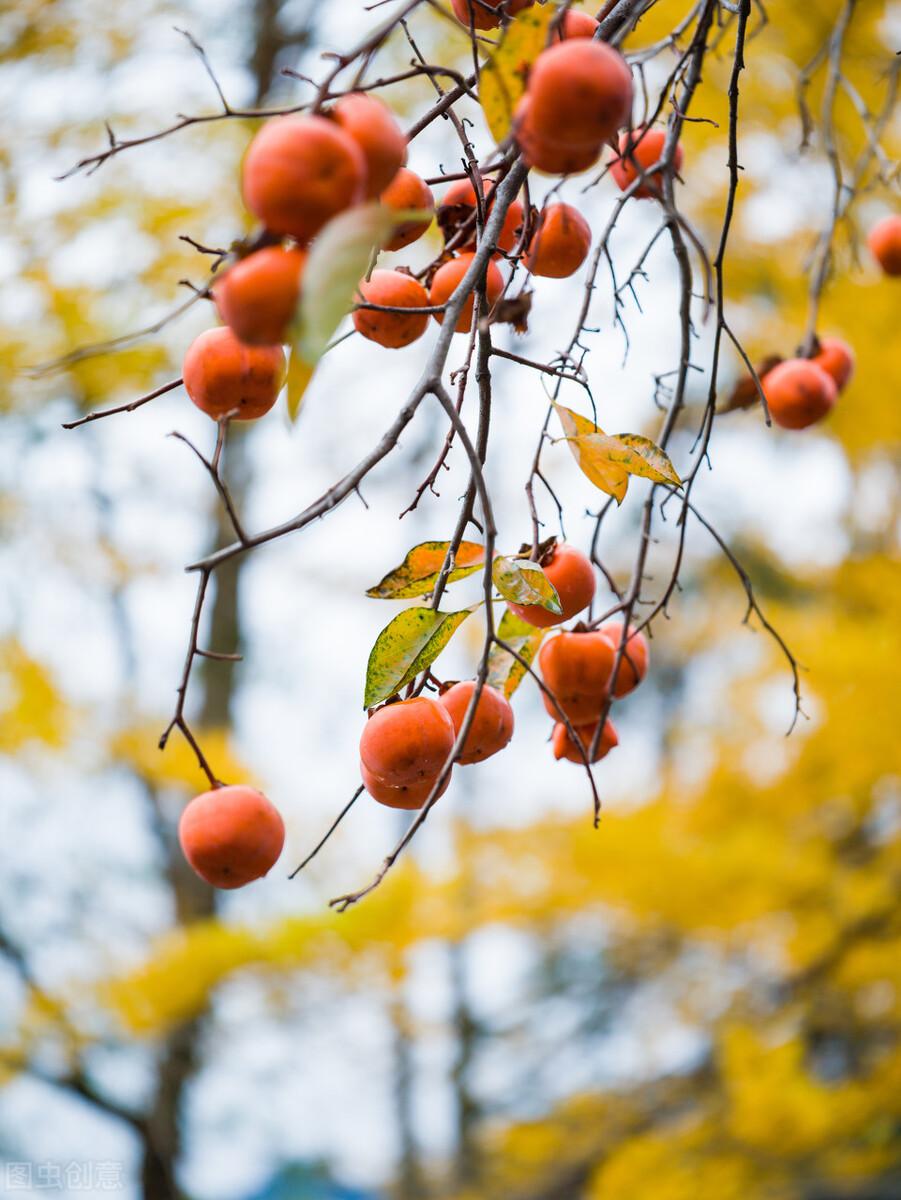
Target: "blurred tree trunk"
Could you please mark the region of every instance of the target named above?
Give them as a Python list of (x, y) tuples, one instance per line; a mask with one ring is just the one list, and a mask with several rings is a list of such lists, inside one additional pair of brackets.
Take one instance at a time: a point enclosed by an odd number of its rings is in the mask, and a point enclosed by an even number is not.
[[(157, 1066), (157, 1085), (152, 1105), (146, 1116), (142, 1168), (142, 1192), (146, 1200), (177, 1200), (181, 1194), (176, 1181), (177, 1164), (182, 1149), (181, 1120), (185, 1093), (200, 1064), (200, 1043), (207, 1016), (202, 1013), (172, 1032), (162, 1046)], [(303, 27), (287, 33), (281, 23), (281, 0), (260, 0), (250, 6), (251, 40), (248, 64), (254, 78), (254, 105), (263, 104), (275, 86), (279, 61), (288, 48), (304, 46), (312, 39), (313, 9), (307, 10)], [(241, 575), (246, 558), (238, 556), (216, 571), (206, 644), (211, 648), (228, 653), (241, 653), (243, 639), (240, 600)], [(188, 924), (215, 915), (217, 893), (199, 879), (185, 863), (174, 836), (169, 838), (170, 853), (167, 868), (179, 924)], [(199, 676), (203, 697), (197, 725), (201, 730), (228, 727), (232, 719), (237, 663), (203, 659)], [(239, 513), (244, 507), (250, 483), (249, 431), (241, 425), (231, 426), (222, 469)], [(233, 531), (222, 506), (216, 502), (211, 550), (233, 540)]]

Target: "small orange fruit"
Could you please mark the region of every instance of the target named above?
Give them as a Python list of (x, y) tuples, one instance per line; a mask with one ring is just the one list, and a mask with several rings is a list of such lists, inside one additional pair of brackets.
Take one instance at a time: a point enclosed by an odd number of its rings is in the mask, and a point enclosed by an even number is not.
[(542, 562), (545, 574), (556, 589), (563, 614), (555, 614), (537, 604), (525, 605), (509, 603), (507, 607), (524, 621), (537, 627), (546, 628), (570, 619), (585, 609), (593, 598), (596, 586), (595, 574), (590, 560), (578, 550), (565, 543), (557, 543)]
[(591, 229), (584, 217), (571, 205), (564, 203), (554, 203), (542, 210), (525, 259), (525, 264), (533, 275), (557, 278), (567, 277), (573, 274), (585, 260), (591, 245)]
[[(605, 635), (597, 631), (574, 633), (563, 631), (542, 645), (538, 658), (543, 679), (571, 723), (577, 726), (597, 720), (607, 701), (615, 654), (614, 646)], [(557, 708), (546, 694), (542, 692), (543, 705), (553, 718), (559, 719)]]
[(837, 399), (837, 389), (834, 379), (814, 362), (804, 359), (792, 359), (781, 363), (765, 375), (762, 385), (772, 419), (776, 424), (788, 429), (798, 430), (808, 427), (824, 418), (832, 409)]
[(870, 250), (886, 275), (891, 276), (901, 276), (901, 214), (892, 214), (881, 219), (870, 231), (867, 241)]
[[(458, 761), (465, 765), (483, 761), (502, 750), (512, 738), (514, 726), (514, 715), (511, 705), (502, 692), (486, 684), (482, 688), (473, 718)], [(450, 713), (457, 735), (461, 729), (475, 686), (475, 680), (458, 682), (440, 695), (439, 701)]]
[(529, 96), (525, 94), (516, 106), (513, 130), (526, 164), (546, 174), (555, 175), (577, 174), (589, 169), (596, 164), (601, 154), (602, 144), (575, 147), (562, 144), (553, 137), (548, 138), (537, 135), (529, 118), (530, 110)]
[(388, 186), (406, 161), (407, 141), (388, 107), (375, 96), (362, 93), (351, 93), (340, 98), (329, 115), (358, 145), (366, 161), (366, 176), (365, 193), (368, 198), (375, 198)]
[[(619, 140), (619, 153), (610, 166), (610, 175), (622, 191), (627, 190), (641, 173), (649, 171), (662, 157), (666, 140), (665, 129), (640, 127), (635, 130), (622, 134)], [(661, 196), (660, 171), (648, 177), (632, 194), (634, 198), (652, 198)], [(683, 162), (683, 149), (677, 143), (673, 157), (673, 171), (678, 174)]]
[(531, 6), (534, 0), (496, 0), (452, 0), (452, 7), (454, 14), (461, 25), (478, 30), (494, 29), (500, 25), (503, 13), (512, 16), (524, 9)]
[[(643, 633), (632, 630), (629, 634), (620, 662), (613, 694), (618, 699), (632, 692), (647, 675), (650, 651), (647, 639)], [(617, 651), (622, 640), (624, 627), (622, 622), (608, 622), (600, 627), (600, 632), (606, 635)]]
[(855, 360), (853, 351), (849, 345), (840, 338), (825, 338), (820, 340), (820, 351), (810, 360), (832, 377), (840, 393), (850, 381), (854, 372)]
[[(438, 209), (438, 219), (447, 241), (451, 240), (458, 229), (471, 220), (476, 209), (476, 194), (474, 186), (468, 178), (453, 182), (441, 200)], [(512, 251), (517, 244), (524, 217), (523, 204), (518, 200), (512, 200), (497, 238), (497, 250)], [(476, 226), (472, 222), (470, 238), (465, 245), (455, 245), (455, 250), (473, 251), (476, 246)], [(482, 179), (483, 194), (493, 194), (493, 185)], [(493, 207), (493, 200), (487, 204), (486, 219)]]
[(194, 404), (215, 420), (233, 412), (235, 419), (248, 420), (263, 416), (274, 405), (285, 379), (285, 356), (280, 346), (249, 346), (240, 341), (228, 327), (221, 327), (201, 333), (189, 347), (183, 362), (183, 378), (185, 389)]
[(593, 38), (598, 26), (598, 21), (588, 13), (570, 8), (566, 11), (557, 36), (564, 40), (575, 38)]
[(417, 174), (405, 167), (401, 167), (381, 196), (381, 203), (395, 210), (423, 210), (429, 213), (428, 217), (420, 221), (412, 220), (402, 221), (393, 229), (391, 239), (384, 245), (386, 250), (397, 251), (417, 240), (428, 230), (434, 210), (434, 198), (431, 190)]
[(238, 888), (267, 874), (282, 852), (285, 834), (284, 823), (278, 811), (264, 795), (255, 789), (240, 784), (214, 789), (198, 795), (186, 806), (179, 821), (178, 834), (183, 853), (194, 871), (209, 884), (221, 889)]
[[(446, 304), (460, 284), (474, 257), (473, 253), (464, 253), (440, 266), (433, 277), (429, 293), (429, 304), (433, 306)], [(494, 261), (489, 261), (485, 277), (486, 285), (486, 292), (489, 308), (499, 299), (504, 289), (504, 279)], [(474, 309), (474, 297), (471, 293), (463, 305), (455, 327), (455, 332), (470, 332)], [(434, 313), (435, 320), (443, 324), (444, 313)]]
[[(552, 736), (552, 747), (554, 756), (557, 760), (564, 758), (584, 767), (584, 760), (565, 725), (559, 721), (555, 724)], [(619, 744), (618, 736), (612, 721), (608, 718), (605, 722), (602, 733), (596, 752), (590, 759), (592, 763), (600, 761), (614, 748)], [(590, 724), (574, 726), (575, 732), (587, 755), (592, 744), (597, 728), (597, 721)]]
[[(393, 785), (386, 783), (367, 769), (361, 761), (360, 768), (362, 781), (370, 795), (381, 804), (395, 809), (414, 810), (422, 808), (429, 796), (437, 778), (437, 774), (407, 784)], [(452, 772), (449, 772), (438, 794), (438, 798), (445, 793), (449, 785)]]
[(366, 160), (358, 144), (335, 122), (319, 116), (284, 116), (270, 119), (255, 136), (245, 156), (242, 169), (243, 194), (246, 205), (273, 233), (307, 243), (333, 216), (364, 199), (367, 173)]
[(287, 341), (289, 326), (294, 318), (300, 294), (302, 277), (306, 261), (305, 250), (270, 247), (258, 251), (239, 261), (214, 282), (212, 293), (220, 316), (240, 341), (254, 345), (272, 345)]
[[(412, 343), (424, 334), (428, 324), (429, 314), (413, 312), (407, 314), (359, 308), (353, 312), (353, 324), (364, 337), (388, 348), (402, 348)], [(429, 296), (420, 282), (404, 272), (387, 269), (377, 269), (372, 271), (369, 279), (360, 282), (358, 290), (364, 301), (396, 308), (425, 308), (429, 306)]]
[(399, 787), (435, 778), (449, 755), (455, 739), (454, 724), (446, 708), (436, 700), (420, 696), (384, 706), (371, 716), (363, 730), (360, 742), (360, 757), (362, 765), (373, 776), (392, 787)]
[(533, 65), (528, 82), (529, 109), (528, 118), (533, 134), (549, 142), (578, 147), (597, 146), (607, 141), (629, 119), (633, 93), (631, 73), (625, 60), (619, 52), (602, 42), (581, 37), (552, 44), (540, 54)]

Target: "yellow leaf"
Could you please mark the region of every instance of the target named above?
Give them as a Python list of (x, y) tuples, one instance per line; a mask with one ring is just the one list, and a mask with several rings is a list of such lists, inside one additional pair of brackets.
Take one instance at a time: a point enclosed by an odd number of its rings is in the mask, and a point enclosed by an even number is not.
[(607, 436), (593, 422), (567, 408), (554, 404), (569, 447), (580, 468), (593, 484), (607, 494), (613, 496), (619, 505), (627, 494), (629, 474), (625, 467), (611, 459), (602, 447), (597, 446), (591, 439)]
[(311, 364), (303, 358), (297, 349), (291, 349), (286, 380), (286, 389), (287, 409), (289, 417), (292, 422), (296, 421), (300, 411), (306, 390), (315, 371), (315, 364)]
[(541, 7), (535, 6), (521, 13), (506, 27), (499, 45), (482, 68), (479, 86), (479, 96), (488, 126), (497, 143), (501, 143), (509, 134), (515, 106), (525, 92), (528, 69), (547, 44), (549, 26), (556, 12), (555, 5), (547, 4)]

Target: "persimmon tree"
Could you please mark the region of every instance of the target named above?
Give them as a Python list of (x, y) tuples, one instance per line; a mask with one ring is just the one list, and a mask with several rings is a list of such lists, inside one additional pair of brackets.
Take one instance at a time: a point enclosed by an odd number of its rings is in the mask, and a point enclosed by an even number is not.
[[(177, 733), (187, 740), (211, 787), (185, 810), (191, 862), (227, 862), (232, 882), (263, 875), (281, 849), (281, 822), (261, 797), (223, 778), (185, 714), (197, 660), (233, 657), (231, 648), (201, 645), (209, 583), (224, 566), (327, 517), (390, 455), (424, 403), (438, 403), (447, 427), (426, 480), (410, 479), (411, 509), (425, 504), (453, 446), (463, 449), (470, 473), (454, 526), (415, 546), (366, 593), (375, 599), (418, 600), (387, 623), (374, 645), (365, 671), (361, 785), (301, 867), (319, 851), (362, 793), (417, 814), (367, 886), (331, 901), (341, 911), (379, 885), (445, 790), (456, 764), (474, 764), (503, 749), (512, 731), (511, 698), (525, 678), (536, 682), (553, 723), (553, 754), (585, 768), (596, 824), (602, 804), (591, 766), (618, 744), (610, 710), (653, 669), (650, 638), (677, 598), (689, 527), (713, 538), (747, 594), (748, 612), (776, 642), (787, 663), (795, 700), (792, 727), (802, 711), (799, 664), (758, 603), (749, 573), (693, 496), (716, 422), (735, 409), (759, 405), (760, 420), (798, 432), (829, 415), (853, 370), (853, 351), (842, 342), (817, 336), (820, 301), (832, 274), (834, 238), (863, 192), (890, 185), (898, 173), (880, 144), (897, 99), (898, 59), (882, 64), (879, 106), (862, 101), (844, 66), (856, 5), (849, 0), (797, 84), (805, 141), (818, 121), (834, 181), (834, 204), (810, 261), (808, 317), (793, 358), (753, 362), (731, 323), (727, 300), (730, 235), (741, 182), (742, 87), (749, 41), (768, 16), (753, 0), (697, 0), (663, 37), (634, 51), (626, 45), (655, 0), (609, 0), (595, 18), (563, 4), (455, 0), (452, 14), (432, 0), (403, 0), (354, 46), (328, 55), (320, 78), (297, 76), (298, 102), (272, 110), (233, 107), (201, 46), (187, 35), (218, 95), (219, 107), (138, 137), (120, 138), (109, 128), (107, 146), (77, 163), (72, 173), (99, 171), (108, 161), (196, 125), (235, 120), (259, 122), (242, 166), (243, 199), (260, 226), (225, 249), (194, 243), (212, 269), (168, 319), (211, 300), (223, 324), (202, 334), (187, 351), (181, 375), (130, 403), (87, 413), (66, 428), (131, 412), (180, 387), (216, 424), (210, 450), (187, 442), (217, 491), (233, 540), (188, 566), (198, 585), (175, 710), (159, 745)], [(282, 391), (292, 420), (324, 354), (351, 354), (356, 336), (417, 359), (420, 377), (379, 440), (353, 468), (288, 521), (252, 531), (220, 470), (233, 421), (264, 419)], [(623, 298), (646, 276), (647, 257), (661, 238), (669, 241), (678, 279), (678, 363), (656, 386), (661, 421), (653, 439), (633, 430), (609, 435), (592, 385), (591, 361), (597, 293), (607, 287), (628, 348)], [(523, 484), (521, 543), (501, 546), (485, 467), (492, 453), (493, 370), (501, 359), (521, 373), (524, 389), (544, 388), (544, 417), (535, 424), (535, 455)], [(681, 205), (681, 191), (692, 192), (692, 163), (681, 143), (686, 124), (713, 120), (696, 102), (704, 71), (727, 59), (725, 188), (717, 235), (709, 245)], [(587, 555), (562, 540), (567, 516), (543, 468), (544, 449), (556, 439), (567, 443), (576, 465), (601, 495)], [(545, 362), (515, 352), (516, 336), (528, 327), (532, 296), (546, 277), (571, 279), (571, 331), (567, 343)], [(603, 538), (632, 482), (646, 487), (629, 578), (619, 580), (604, 562)], [(407, 145), (438, 119), (450, 123), (460, 144), (458, 167), (422, 179), (405, 166)], [(415, 25), (428, 9), (468, 30), (472, 64), (429, 61), (420, 49)], [(626, 205), (653, 204), (660, 223), (625, 276), (611, 253), (611, 238)], [(453, 684), (438, 675), (437, 660), (457, 630), (479, 611), (485, 632), (471, 680)], [(619, 190), (602, 227), (593, 230), (559, 188), (572, 176), (587, 190), (609, 175)], [(381, 250), (400, 251), (426, 233), (434, 213), (444, 238), (439, 256), (420, 270), (378, 265)], [(390, 110), (392, 88), (419, 76), (431, 81), (436, 99), (404, 132)], [(850, 96), (864, 138), (851, 159), (834, 134), (837, 94)], [(872, 231), (871, 248), (887, 275), (897, 274), (898, 217), (889, 217)], [(678, 530), (666, 576), (649, 579), (647, 559), (664, 521)], [(447, 596), (456, 581), (477, 574), (483, 582), (481, 603), (456, 608)], [(391, 39), (407, 41), (409, 68), (380, 74), (380, 54)], [(689, 379), (702, 370), (707, 391), (700, 409), (688, 404)], [(54, 367), (117, 348), (109, 343), (77, 348)], [(457, 109), (477, 98), (485, 123), (476, 130)], [(726, 356), (740, 363), (744, 377), (725, 395)], [(682, 462), (669, 457), (677, 434), (688, 433), (690, 447)], [(238, 790), (246, 803), (239, 813), (218, 811)], [(441, 327), (427, 350), (416, 345), (434, 320)], [(814, 81), (824, 97), (818, 119), (808, 100)], [(252, 819), (262, 800), (268, 820)]]

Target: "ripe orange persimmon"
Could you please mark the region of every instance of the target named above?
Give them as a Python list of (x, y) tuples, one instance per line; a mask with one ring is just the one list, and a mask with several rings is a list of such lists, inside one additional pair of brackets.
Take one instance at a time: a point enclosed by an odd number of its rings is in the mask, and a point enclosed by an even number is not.
[(521, 98), (515, 109), (513, 130), (526, 164), (546, 174), (557, 175), (575, 174), (590, 169), (598, 161), (602, 148), (601, 144), (582, 146), (563, 145), (553, 137), (541, 137), (535, 132), (530, 119), (531, 106), (528, 94)]
[[(511, 706), (502, 692), (486, 684), (482, 689), (471, 724), (458, 761), (464, 765), (483, 761), (502, 750), (512, 738), (514, 726), (514, 714)], [(439, 701), (450, 713), (457, 735), (461, 729), (475, 686), (475, 680), (458, 682), (440, 695)]]
[(197, 874), (212, 886), (223, 889), (240, 887), (267, 874), (281, 853), (285, 837), (284, 823), (278, 811), (264, 795), (255, 789), (240, 784), (213, 789), (197, 796), (184, 808), (178, 829), (180, 843), (186, 859)]
[(368, 198), (375, 198), (390, 184), (397, 172), (406, 163), (407, 141), (390, 110), (381, 100), (369, 94), (351, 93), (339, 99), (329, 115), (358, 145), (366, 161), (366, 176), (365, 193)]
[[(423, 335), (428, 325), (429, 313), (398, 313), (359, 308), (353, 312), (353, 324), (364, 337), (388, 348), (403, 348)], [(377, 269), (372, 271), (369, 279), (360, 282), (358, 290), (363, 300), (376, 304), (399, 308), (424, 308), (429, 306), (429, 296), (419, 281), (401, 271), (386, 269)]]
[[(434, 306), (446, 304), (462, 280), (474, 257), (473, 253), (464, 253), (442, 265), (434, 275), (429, 292), (429, 304)], [(495, 303), (502, 293), (504, 288), (503, 276), (494, 262), (489, 260), (485, 277), (486, 291), (489, 307)], [(455, 327), (455, 332), (470, 332), (474, 309), (474, 297), (471, 293), (464, 303)], [(435, 320), (443, 324), (444, 313), (434, 313)]]
[[(554, 727), (552, 737), (552, 746), (554, 757), (558, 760), (562, 758), (584, 766), (584, 760), (565, 725), (558, 721)], [(608, 718), (605, 722), (596, 753), (590, 759), (590, 763), (598, 762), (620, 743), (612, 721)], [(575, 732), (587, 755), (595, 735), (598, 722), (574, 726)]]
[(557, 35), (564, 40), (575, 38), (593, 38), (598, 26), (598, 21), (588, 13), (570, 8), (566, 12)]
[[(407, 784), (393, 786), (385, 782), (368, 770), (361, 761), (360, 768), (362, 781), (370, 795), (381, 804), (395, 809), (414, 810), (423, 807), (431, 792), (438, 774)], [(449, 772), (438, 794), (439, 798), (445, 793), (449, 785), (452, 772)]]
[(532, 68), (528, 83), (529, 108), (528, 120), (534, 135), (551, 143), (579, 147), (596, 146), (605, 142), (629, 120), (633, 94), (631, 73), (625, 60), (619, 52), (602, 42), (581, 37), (552, 44), (538, 56)]
[(824, 338), (819, 341), (820, 351), (810, 360), (832, 377), (840, 393), (850, 381), (854, 372), (855, 360), (853, 351), (849, 345), (840, 338)]
[(450, 753), (455, 737), (453, 722), (446, 708), (436, 700), (426, 697), (415, 697), (399, 702), (386, 705), (371, 716), (363, 730), (360, 741), (360, 757), (363, 767), (380, 781), (394, 788), (435, 778)]
[[(635, 130), (622, 134), (619, 140), (619, 155), (611, 162), (610, 174), (621, 190), (625, 191), (642, 173), (651, 169), (659, 162), (664, 151), (666, 133), (665, 129), (640, 127)], [(635, 198), (652, 198), (662, 195), (660, 171), (650, 175), (632, 194)], [(684, 157), (681, 145), (677, 144), (673, 158), (673, 168), (676, 173), (680, 171)]]
[(867, 238), (869, 249), (887, 276), (901, 276), (901, 214), (892, 214), (881, 219), (871, 230)]
[[(439, 203), (438, 218), (447, 239), (449, 242), (458, 228), (471, 219), (476, 209), (476, 191), (469, 178), (453, 182)], [(513, 200), (508, 209), (497, 239), (498, 250), (512, 251), (518, 242), (524, 217), (523, 204), (518, 200)], [(455, 250), (474, 251), (476, 244), (476, 228), (473, 220), (469, 239), (465, 244), (455, 246)], [(483, 195), (493, 193), (493, 185), (482, 179)], [(492, 201), (487, 204), (486, 219), (494, 205)]]
[(233, 411), (235, 419), (248, 420), (260, 417), (273, 407), (285, 378), (285, 356), (280, 346), (249, 346), (240, 341), (228, 327), (207, 330), (196, 338), (185, 355), (182, 371), (185, 389), (194, 404), (216, 420)]
[(804, 359), (791, 359), (781, 363), (765, 375), (762, 385), (772, 419), (776, 424), (788, 429), (799, 430), (814, 424), (826, 416), (832, 410), (837, 398), (837, 388), (833, 378), (812, 361)]
[[(643, 633), (630, 631), (620, 662), (613, 694), (615, 698), (620, 698), (632, 692), (647, 675), (650, 651), (647, 639)], [(600, 632), (606, 635), (617, 651), (623, 636), (623, 622), (608, 622), (601, 626)]]
[(258, 251), (239, 261), (214, 283), (212, 292), (220, 317), (241, 341), (253, 345), (272, 345), (285, 342), (297, 307), (306, 259), (305, 251), (294, 248), (270, 247)]
[(452, 9), (458, 21), (467, 28), (474, 28), (478, 30), (494, 29), (500, 25), (503, 13), (512, 16), (524, 9), (531, 6), (534, 0), (476, 0), (452, 0)]
[(425, 233), (429, 227), (434, 209), (434, 198), (430, 188), (417, 174), (405, 167), (401, 167), (381, 195), (381, 203), (395, 210), (425, 210), (430, 215), (422, 220), (409, 220), (400, 222), (393, 230), (391, 238), (385, 245), (385, 250), (394, 251), (401, 249), (415, 241)]
[(542, 210), (525, 258), (525, 264), (533, 275), (557, 278), (567, 277), (573, 274), (585, 260), (591, 245), (591, 229), (584, 217), (571, 205), (564, 203), (553, 203)]
[(563, 614), (557, 615), (539, 605), (523, 605), (509, 603), (507, 607), (523, 620), (537, 627), (546, 628), (574, 617), (588, 606), (593, 598), (596, 586), (595, 574), (590, 560), (578, 550), (565, 543), (557, 543), (542, 561), (545, 574), (556, 589)]
[(334, 215), (364, 199), (367, 173), (365, 156), (357, 143), (336, 122), (317, 116), (283, 116), (268, 121), (253, 139), (244, 159), (242, 171), (244, 201), (248, 208), (275, 234), (291, 236), (302, 242), (309, 241)]
[[(544, 643), (539, 652), (538, 661), (545, 684), (554, 694), (558, 703), (572, 724), (577, 726), (596, 721), (605, 705), (614, 662), (615, 650), (609, 639), (598, 631), (575, 633), (564, 631)], [(560, 720), (557, 708), (548, 696), (542, 691), (542, 698), (546, 709), (553, 718)]]

